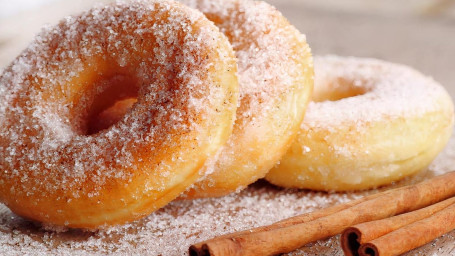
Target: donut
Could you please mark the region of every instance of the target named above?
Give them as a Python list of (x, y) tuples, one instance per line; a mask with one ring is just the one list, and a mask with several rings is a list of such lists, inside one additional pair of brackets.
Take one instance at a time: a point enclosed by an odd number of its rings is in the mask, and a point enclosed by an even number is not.
[(214, 22), (227, 37), (233, 47), (238, 60), (239, 69), (238, 73), (240, 89), (240, 103), (236, 116), (233, 133), (227, 142), (217, 154), (206, 163), (203, 173), (210, 173), (193, 186), (186, 194), (187, 198), (222, 196), (235, 191), (239, 191), (265, 175), (285, 153), (296, 136), (312, 91), (313, 83), (313, 68), (311, 52), (304, 36), (287, 21), (279, 11), (264, 2), (244, 0), (183, 0), (182, 2), (203, 12), (210, 20)]
[[(180, 0), (185, 4), (203, 12), (209, 20), (213, 21), (227, 37), (232, 45), (238, 59), (239, 70), (240, 100), (233, 132), (228, 141), (215, 156), (209, 159), (200, 171), (206, 175), (180, 197), (182, 199), (222, 196), (244, 188), (266, 174), (287, 150), (296, 136), (312, 91), (313, 83), (313, 69), (310, 49), (304, 37), (273, 7), (265, 3), (246, 0)], [(126, 101), (106, 111), (106, 115), (99, 117), (97, 122), (110, 122), (126, 111), (131, 103)]]
[[(77, 16), (66, 18), (54, 27), (45, 28), (28, 47), (0, 76), (0, 201), (4, 203), (15, 213), (28, 219), (60, 226), (94, 229), (123, 223), (140, 218), (165, 205), (195, 182), (206, 159), (214, 155), (230, 136), (238, 103), (238, 81), (235, 55), (226, 37), (201, 13), (176, 2), (164, 0), (123, 2), (92, 9)], [(115, 123), (105, 129), (93, 129), (92, 122), (102, 112), (117, 102), (133, 97), (138, 101)]]
[(443, 87), (433, 80), (406, 66), (384, 62), (379, 60), (348, 57), (327, 56), (315, 58), (315, 85), (314, 92), (298, 137), (280, 162), (265, 177), (270, 183), (284, 187), (331, 191), (359, 190), (373, 188), (399, 180), (426, 168), (447, 143), (452, 131), (454, 117), (452, 100)]

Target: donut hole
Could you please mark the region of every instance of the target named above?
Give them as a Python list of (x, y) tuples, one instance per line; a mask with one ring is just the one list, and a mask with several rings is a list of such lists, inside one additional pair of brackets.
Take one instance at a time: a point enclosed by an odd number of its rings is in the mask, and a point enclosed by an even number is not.
[(315, 84), (314, 91), (312, 97), (312, 101), (316, 102), (331, 101), (337, 101), (343, 99), (362, 95), (368, 92), (368, 89), (364, 86), (365, 82), (358, 80), (353, 81), (345, 78), (340, 77), (333, 79), (316, 79)]
[(80, 96), (73, 99), (74, 108), (73, 129), (80, 135), (92, 135), (97, 133), (112, 126), (121, 120), (136, 101), (139, 91), (139, 86), (137, 78), (124, 70), (119, 70), (112, 68), (104, 74), (96, 72), (87, 76), (82, 89), (79, 94)]
[(119, 100), (107, 108), (103, 110), (97, 114), (93, 116), (93, 118), (89, 121), (88, 134), (94, 134), (102, 130), (107, 129), (121, 120), (137, 101), (137, 97), (132, 97), (128, 98)]
[(105, 88), (104, 90), (96, 94), (91, 104), (88, 109), (85, 135), (90, 135), (98, 133), (102, 130), (107, 129), (121, 120), (137, 100), (139, 88), (136, 80), (133, 76), (121, 74), (115, 74), (115, 75), (102, 79), (98, 82), (99, 88)]

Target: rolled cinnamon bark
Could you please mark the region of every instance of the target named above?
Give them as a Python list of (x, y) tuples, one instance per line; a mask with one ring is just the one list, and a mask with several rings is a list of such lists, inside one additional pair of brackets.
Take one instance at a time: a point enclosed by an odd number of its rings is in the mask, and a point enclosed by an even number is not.
[(286, 219), (272, 224), (268, 226), (264, 226), (232, 233), (227, 234), (219, 236), (211, 240), (206, 241), (192, 245), (190, 248), (191, 255), (202, 255), (197, 253), (202, 253), (202, 246), (208, 243), (213, 240), (216, 240), (224, 238), (229, 238), (251, 233), (255, 232), (268, 231), (274, 229), (281, 228), (294, 225), (301, 223), (307, 222), (323, 217), (336, 213), (363, 202), (370, 200), (379, 196), (380, 194), (378, 193), (367, 196), (345, 203), (318, 210), (313, 212), (307, 213)]
[[(305, 222), (277, 228), (263, 228), (259, 231), (243, 232), (235, 236), (226, 236), (209, 240), (200, 244), (197, 248), (190, 246), (190, 255), (218, 256), (227, 255), (272, 255), (289, 252), (299, 248), (310, 242), (338, 234), (346, 228), (353, 225), (364, 222), (386, 218), (398, 214), (415, 210), (435, 203), (455, 195), (455, 172), (451, 172), (444, 175), (436, 177), (418, 184), (404, 187), (381, 193), (369, 200), (354, 205), (334, 213)], [(319, 214), (314, 213), (316, 217)]]
[(440, 211), (429, 217), (398, 229), (387, 234), (362, 245), (359, 250), (361, 256), (385, 256), (398, 255), (421, 246), (450, 231), (455, 229), (455, 204), (453, 204), (448, 207)]
[(420, 220), (427, 218), (436, 213), (454, 204), (455, 204), (455, 197), (451, 198), (430, 206), (414, 211), (385, 219), (362, 223), (348, 228), (344, 230), (341, 236), (341, 246), (346, 256), (359, 256), (359, 249), (361, 245), (393, 231)]

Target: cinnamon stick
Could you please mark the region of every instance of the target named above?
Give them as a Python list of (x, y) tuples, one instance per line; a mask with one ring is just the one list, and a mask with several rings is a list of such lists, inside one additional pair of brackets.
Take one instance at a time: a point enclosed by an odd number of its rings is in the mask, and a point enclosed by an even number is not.
[(227, 234), (214, 238), (214, 239), (191, 245), (190, 250), (195, 255), (200, 255), (196, 253), (202, 251), (202, 246), (207, 243), (213, 240), (217, 240), (223, 238), (229, 238), (251, 233), (255, 232), (266, 231), (274, 229), (281, 228), (293, 225), (310, 221), (333, 214), (363, 202), (370, 200), (379, 196), (379, 194), (377, 193), (354, 200), (346, 203), (333, 206), (316, 211), (300, 215), (283, 220), (272, 224), (268, 226), (263, 226), (255, 228), (232, 233)]
[(362, 245), (359, 250), (361, 256), (385, 256), (398, 255), (413, 249), (419, 247), (452, 230), (455, 229), (455, 204), (453, 204), (448, 207), (440, 211), (429, 217), (398, 229)]
[(385, 219), (362, 223), (348, 228), (344, 230), (341, 236), (341, 246), (346, 256), (359, 256), (359, 249), (362, 244), (369, 242), (386, 234), (404, 227), (410, 224), (429, 217), (438, 212), (450, 206), (455, 204), (455, 197), (453, 197), (436, 204), (414, 211)]
[[(314, 218), (298, 217), (292, 218), (269, 227), (263, 227), (255, 230), (237, 233), (233, 235), (221, 236), (190, 247), (190, 255), (218, 256), (229, 255), (272, 255), (289, 252), (299, 248), (310, 242), (336, 235), (348, 227), (364, 222), (381, 219), (422, 208), (455, 195), (455, 172), (451, 172), (444, 175), (436, 177), (418, 184), (404, 187), (380, 193), (374, 196), (367, 197), (368, 200), (353, 205), (349, 203), (336, 207), (335, 209), (318, 211), (311, 214)], [(294, 220), (303, 218), (303, 222), (295, 223)]]

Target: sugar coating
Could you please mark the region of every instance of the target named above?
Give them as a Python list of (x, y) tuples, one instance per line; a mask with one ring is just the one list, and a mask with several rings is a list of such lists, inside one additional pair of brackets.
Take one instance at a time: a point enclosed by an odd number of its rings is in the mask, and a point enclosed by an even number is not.
[(262, 115), (275, 105), (276, 98), (292, 89), (295, 82), (295, 76), (300, 75), (305, 67), (295, 60), (296, 56), (291, 56), (292, 48), (298, 45), (306, 44), (306, 36), (296, 32), (294, 26), (285, 27), (280, 23), (281, 15), (274, 7), (262, 1), (240, 0), (180, 0), (184, 4), (198, 9), (214, 22), (229, 39), (236, 53), (238, 60), (239, 69), (238, 73), (240, 86), (240, 108), (237, 114), (254, 122), (254, 116)]
[[(224, 67), (235, 68), (234, 58), (225, 38), (200, 12), (171, 1), (145, 1), (121, 2), (107, 6), (94, 8), (78, 16), (67, 17), (56, 26), (44, 28), (28, 47), (0, 76), (0, 191), (8, 191), (12, 198), (0, 195), (1, 200), (11, 202), (20, 197), (37, 198), (36, 205), (53, 193), (62, 193), (61, 201), (69, 201), (82, 197), (98, 197), (107, 184), (114, 186), (119, 183), (126, 187), (135, 176), (146, 175), (150, 172), (162, 178), (145, 185), (148, 190), (163, 191), (169, 180), (179, 175), (172, 167), (150, 160), (165, 154), (177, 162), (194, 162), (176, 149), (186, 140), (192, 140), (187, 147), (197, 148), (219, 138), (217, 134), (206, 134), (223, 124), (212, 124), (212, 118), (219, 118), (220, 113), (234, 112), (235, 105), (227, 102), (230, 97), (217, 81), (210, 76), (211, 72), (225, 73)], [(119, 122), (108, 129), (92, 135), (85, 134), (86, 118), (89, 106), (96, 103), (96, 96), (106, 89), (102, 81), (91, 89), (90, 84), (78, 80), (79, 76), (91, 77), (90, 70), (97, 76), (109, 74), (113, 69), (118, 70), (114, 79), (124, 76), (132, 76), (138, 87), (138, 104)], [(205, 131), (205, 137), (196, 137), (200, 131)], [(138, 150), (147, 148), (145, 153)]]
[[(288, 217), (356, 199), (362, 196), (377, 192), (378, 190), (353, 193), (335, 193), (331, 194), (298, 190), (282, 189), (269, 185), (264, 182), (258, 182), (240, 193), (218, 198), (212, 198), (174, 202), (152, 214), (144, 219), (128, 225), (121, 226), (104, 231), (90, 232), (71, 230), (64, 231), (60, 230), (53, 231), (38, 224), (29, 222), (13, 214), (0, 204), (0, 251), (5, 255), (21, 255), (25, 254), (38, 255), (54, 254), (63, 255), (132, 255), (187, 255), (188, 245), (219, 235), (231, 232), (269, 224)], [(384, 190), (415, 183), (436, 175), (440, 175), (452, 170), (455, 159), (455, 138), (453, 135), (446, 148), (431, 165), (428, 170), (398, 183), (381, 189)], [(289, 254), (294, 256), (313, 255), (343, 255), (339, 243), (339, 237), (335, 236), (329, 239), (317, 241)], [(434, 247), (430, 244), (409, 253), (408, 255), (422, 254), (427, 255)], [(437, 245), (446, 248), (455, 242), (455, 233), (451, 232), (446, 238), (446, 244), (437, 243)]]
[[(319, 86), (325, 86), (329, 83), (331, 88), (343, 87), (346, 83), (355, 90), (364, 91), (359, 95), (332, 101), (310, 102), (301, 129), (321, 128), (329, 129), (348, 124), (354, 124), (354, 128), (360, 130), (368, 123), (388, 119), (413, 117), (447, 108), (446, 102), (450, 102), (448, 94), (442, 86), (429, 77), (425, 76), (409, 67), (373, 59), (333, 56), (315, 57), (315, 93)], [(442, 105), (440, 99), (445, 99)]]
[[(277, 116), (275, 110), (283, 105), (283, 101), (290, 101), (291, 95), (301, 94), (308, 85), (302, 82), (304, 74), (312, 71), (312, 63), (304, 63), (303, 59), (311, 55), (310, 50), (306, 45), (306, 38), (284, 19), (280, 12), (274, 7), (262, 1), (240, 0), (180, 0), (181, 2), (202, 12), (219, 27), (221, 31), (227, 36), (235, 51), (239, 67), (238, 73), (240, 89), (240, 99), (233, 134), (217, 156), (218, 160), (215, 165), (205, 167), (213, 171), (205, 173), (222, 173), (234, 171), (242, 172), (244, 168), (251, 172), (255, 172), (259, 179), (270, 166), (264, 166), (263, 159), (252, 159), (247, 163), (241, 159), (244, 151), (255, 151), (280, 149), (288, 137), (293, 135), (285, 127), (292, 127), (296, 120), (292, 115), (286, 116)], [(207, 185), (216, 187), (218, 182), (214, 175), (207, 175), (207, 184), (197, 183), (196, 186), (202, 188)], [(270, 148), (258, 149), (255, 141), (269, 141)], [(247, 131), (257, 130), (259, 135), (257, 139), (252, 139)], [(242, 143), (247, 140), (251, 140), (249, 148), (241, 147)], [(265, 121), (273, 118), (277, 121), (270, 124)], [(245, 184), (239, 184), (239, 189), (244, 188)], [(266, 123), (276, 127), (264, 127)], [(259, 132), (261, 130), (267, 130), (267, 132)]]
[(262, 183), (254, 186), (238, 194), (216, 199), (203, 199), (191, 201), (180, 201), (172, 203), (142, 220), (126, 225), (103, 231), (87, 232), (72, 230), (54, 230), (28, 222), (8, 211), (0, 213), (0, 248), (4, 252), (19, 253), (15, 248), (21, 243), (21, 253), (49, 253), (63, 255), (107, 254), (120, 255), (130, 254), (155, 255), (187, 255), (187, 251), (190, 244), (222, 234), (249, 228), (255, 226), (273, 223), (278, 220), (339, 202), (345, 202), (360, 196), (356, 195), (334, 195), (330, 197), (322, 193), (310, 193), (302, 191), (291, 191), (275, 188)]

